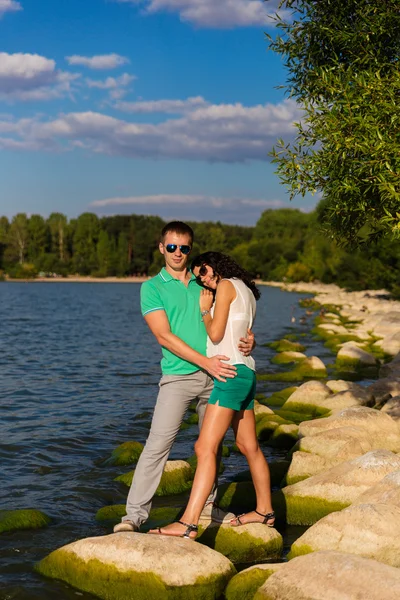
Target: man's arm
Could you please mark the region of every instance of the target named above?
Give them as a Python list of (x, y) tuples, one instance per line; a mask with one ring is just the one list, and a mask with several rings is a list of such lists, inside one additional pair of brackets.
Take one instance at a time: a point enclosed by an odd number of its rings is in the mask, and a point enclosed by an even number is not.
[(229, 357), (221, 355), (209, 358), (194, 350), (171, 331), (168, 319), (164, 310), (156, 310), (144, 316), (146, 322), (159, 344), (164, 347), (177, 356), (187, 361), (195, 364), (206, 371), (213, 377), (220, 381), (225, 381), (225, 378), (234, 378), (236, 371), (236, 367), (222, 362), (224, 360), (229, 360)]

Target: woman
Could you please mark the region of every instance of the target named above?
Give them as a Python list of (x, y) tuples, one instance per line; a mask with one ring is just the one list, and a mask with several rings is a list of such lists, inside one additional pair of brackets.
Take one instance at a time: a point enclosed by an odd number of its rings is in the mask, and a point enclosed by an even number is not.
[(236, 366), (237, 377), (221, 382), (216, 380), (211, 394), (198, 440), (194, 446), (198, 462), (189, 502), (180, 521), (148, 532), (193, 539), (197, 536), (199, 517), (211, 490), (216, 477), (218, 448), (231, 424), (238, 448), (245, 455), (249, 465), (257, 498), (256, 510), (239, 516), (229, 522), (233, 526), (259, 522), (273, 528), (275, 517), (271, 503), (270, 479), (269, 468), (257, 441), (254, 411), (254, 399), (256, 383), (254, 358), (244, 357), (237, 349), (237, 339), (246, 336), (248, 328), (252, 327), (256, 310), (256, 302), (260, 294), (249, 274), (231, 258), (219, 252), (205, 252), (192, 261), (192, 271), (203, 288), (200, 298), (200, 310), (208, 335), (207, 356), (222, 354), (230, 357), (229, 363)]

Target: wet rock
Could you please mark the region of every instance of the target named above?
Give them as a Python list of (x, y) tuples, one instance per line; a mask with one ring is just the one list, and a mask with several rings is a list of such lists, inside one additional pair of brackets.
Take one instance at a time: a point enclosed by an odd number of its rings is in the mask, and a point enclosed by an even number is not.
[(374, 560), (346, 553), (333, 551), (320, 551), (293, 559), (269, 577), (254, 596), (254, 600), (339, 600), (397, 600), (400, 596), (400, 570)]
[(48, 526), (51, 520), (47, 515), (40, 511), (35, 509), (20, 509), (18, 510), (0, 510), (0, 533), (17, 530), (36, 529), (42, 528)]
[(280, 512), (285, 508), (286, 514), (286, 519), (289, 524), (304, 525), (312, 525), (321, 518), (332, 512), (345, 508), (354, 502), (354, 500), (369, 488), (390, 473), (400, 469), (400, 457), (386, 450), (375, 450), (355, 459), (342, 463), (309, 478), (284, 488), (278, 492), (274, 493), (273, 503)]
[(254, 523), (236, 527), (229, 525), (222, 525), (211, 523), (204, 529), (201, 529), (198, 537), (198, 541), (212, 548), (225, 556), (234, 563), (253, 563), (261, 560), (278, 558), (282, 555), (283, 543), (282, 537), (275, 528), (268, 527), (260, 523)]
[(307, 358), (304, 353), (291, 351), (281, 352), (274, 356), (270, 361), (274, 364), (280, 364), (295, 363)]
[(270, 563), (266, 564), (261, 564), (250, 567), (240, 572), (231, 579), (224, 593), (225, 600), (253, 600), (254, 596), (257, 591), (273, 573), (280, 569), (284, 563)]
[(229, 580), (236, 573), (232, 563), (222, 555), (203, 545), (180, 538), (136, 533), (119, 533), (112, 535), (84, 539), (67, 545), (53, 552), (39, 563), (37, 567), (38, 572), (48, 577), (64, 581), (76, 588), (107, 600), (130, 600), (134, 596), (135, 600), (187, 598), (203, 600), (217, 600), (221, 595)]
[(349, 507), (341, 511), (330, 514), (320, 520), (307, 530), (292, 546), (289, 556), (291, 558), (320, 550), (336, 550), (374, 559), (394, 567), (400, 567), (400, 507), (384, 504), (357, 504)]

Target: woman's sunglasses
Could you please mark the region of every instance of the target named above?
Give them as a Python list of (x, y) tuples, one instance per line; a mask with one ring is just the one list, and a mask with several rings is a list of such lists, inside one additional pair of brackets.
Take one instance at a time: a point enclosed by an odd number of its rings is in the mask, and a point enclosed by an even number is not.
[[(180, 250), (182, 254), (187, 255), (189, 254), (191, 250), (191, 246), (187, 245), (179, 245)], [(165, 247), (168, 253), (173, 253), (177, 250), (178, 246), (177, 244), (167, 244)]]

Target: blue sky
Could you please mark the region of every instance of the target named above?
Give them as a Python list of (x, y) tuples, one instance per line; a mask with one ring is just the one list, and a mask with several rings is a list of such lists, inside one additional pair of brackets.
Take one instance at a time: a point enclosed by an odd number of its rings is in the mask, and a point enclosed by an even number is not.
[(317, 201), (309, 196), (290, 202), (267, 156), (278, 136), (290, 140), (299, 108), (274, 87), (284, 83), (286, 75), (278, 57), (268, 51), (264, 31), (274, 32), (267, 15), (276, 9), (278, 0), (147, 0), (0, 0), (0, 141), (1, 163), (0, 214), (10, 218), (18, 212), (49, 214), (56, 211), (73, 218), (87, 210), (102, 215), (137, 213), (159, 215), (165, 219), (212, 220), (253, 226), (264, 209), (290, 206), (310, 211)]

